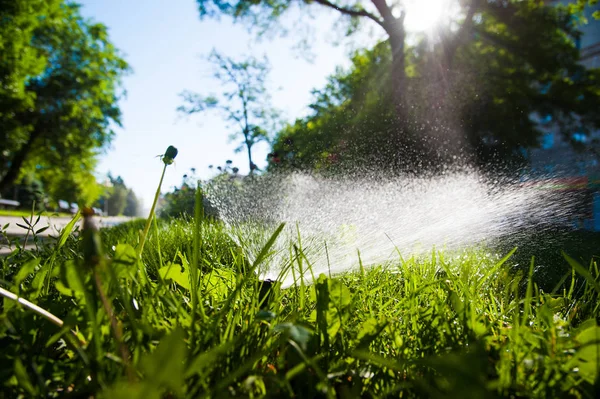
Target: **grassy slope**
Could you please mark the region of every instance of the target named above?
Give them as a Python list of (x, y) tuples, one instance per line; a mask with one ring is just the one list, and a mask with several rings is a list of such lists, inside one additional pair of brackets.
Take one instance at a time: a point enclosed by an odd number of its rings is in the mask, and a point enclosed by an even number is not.
[[(247, 260), (220, 224), (204, 223), (199, 228), (181, 220), (155, 226), (145, 248), (142, 269), (137, 261), (134, 248), (142, 222), (132, 222), (102, 233), (105, 249), (112, 261), (95, 267), (93, 257), (83, 255), (74, 236), (42, 253), (18, 253), (2, 261), (1, 284), (65, 320), (63, 329), (5, 299), (1, 315), (0, 340), (0, 380), (7, 397), (39, 395), (64, 396), (68, 390), (79, 396), (103, 391), (106, 398), (158, 397), (167, 391), (178, 397), (361, 397), (420, 397), (425, 396), (470, 397), (518, 396), (523, 397), (595, 396), (598, 392), (598, 283), (600, 274), (594, 263), (587, 280), (565, 269), (556, 273), (565, 279), (555, 295), (542, 291), (534, 284), (538, 271), (471, 250), (456, 254), (433, 254), (429, 259), (413, 259), (333, 278), (315, 276), (315, 284), (283, 289), (259, 282)], [(312, 279), (301, 247), (290, 260), (290, 267)], [(114, 316), (108, 317), (101, 296), (111, 297)], [(102, 292), (93, 284), (93, 269), (97, 270)], [(79, 342), (70, 338), (70, 329), (78, 332)]]

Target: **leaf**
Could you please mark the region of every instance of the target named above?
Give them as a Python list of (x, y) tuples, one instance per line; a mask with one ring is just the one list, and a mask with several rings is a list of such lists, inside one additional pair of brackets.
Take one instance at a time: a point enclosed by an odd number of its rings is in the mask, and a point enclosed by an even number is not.
[(26, 230), (29, 230), (30, 228), (21, 224), (17, 223), (16, 224), (16, 225)]
[(360, 339), (366, 336), (374, 333), (377, 329), (378, 321), (374, 318), (368, 318), (361, 326), (357, 337), (360, 341)]
[(156, 391), (150, 382), (146, 383), (145, 382), (139, 383), (118, 382), (113, 386), (106, 390), (101, 398), (120, 399), (160, 399), (161, 397), (160, 393)]
[(85, 286), (77, 270), (75, 269), (77, 266), (74, 261), (67, 261), (61, 265), (60, 274), (60, 278), (55, 284), (56, 289), (64, 295), (77, 297), (82, 300), (85, 296)]
[(385, 320), (379, 321), (374, 318), (368, 318), (361, 326), (357, 338), (359, 341), (355, 348), (360, 349), (367, 349), (372, 342), (383, 332), (389, 323)]
[(600, 294), (600, 285), (588, 270), (575, 260), (567, 255), (564, 251), (563, 256), (569, 264), (575, 271), (586, 279), (587, 283), (591, 285), (596, 291), (596, 292)]
[(329, 290), (328, 279), (322, 272), (318, 278), (313, 290), (311, 290), (311, 299), (316, 302), (316, 309), (314, 312), (318, 329), (319, 336), (322, 340), (325, 348), (329, 348), (328, 317), (327, 313), (328, 313), (330, 301), (329, 298)]
[(202, 277), (202, 286), (206, 293), (208, 295), (218, 300), (225, 300), (235, 286), (236, 279), (233, 271), (225, 269), (218, 269), (214, 268), (209, 274)]
[(276, 314), (272, 312), (267, 310), (262, 309), (257, 313), (256, 318), (257, 320), (270, 322), (271, 321), (275, 319), (276, 315)]
[(59, 238), (57, 241), (57, 244), (56, 249), (60, 249), (65, 244), (75, 225), (79, 219), (81, 215), (80, 211), (78, 211), (69, 223), (61, 230)]
[(453, 310), (460, 316), (462, 316), (465, 308), (463, 301), (460, 299), (459, 295), (455, 291), (448, 287), (448, 300), (451, 305)]
[(286, 338), (291, 340), (298, 344), (305, 351), (309, 340), (312, 335), (312, 332), (306, 328), (302, 326), (287, 322), (279, 324), (274, 327), (274, 331), (280, 332), (286, 336)]
[(309, 320), (316, 321), (319, 333), (323, 340), (323, 346), (329, 347), (329, 340), (336, 336), (338, 332), (349, 315), (348, 309), (352, 303), (352, 299), (350, 291), (340, 280), (333, 280), (328, 278), (322, 273), (318, 278), (310, 293), (311, 300), (316, 301), (316, 309), (310, 315)]
[(39, 229), (34, 233), (39, 234), (47, 230), (50, 226), (47, 226), (43, 227)]
[(52, 267), (52, 263), (47, 263), (36, 271), (35, 275), (31, 283), (31, 288), (35, 291), (31, 294), (31, 298), (36, 298), (40, 295), (41, 291), (44, 286), (44, 282), (48, 273)]
[(351, 294), (349, 289), (339, 280), (333, 279), (329, 279), (329, 293), (330, 303), (334, 305), (336, 308), (341, 309), (345, 308), (351, 304)]
[(180, 328), (176, 328), (168, 335), (161, 340), (157, 348), (150, 354), (141, 360), (141, 370), (143, 371), (146, 382), (160, 389), (167, 389), (174, 393), (176, 397), (182, 397), (185, 384), (185, 362), (187, 350), (184, 339), (185, 339), (184, 331)]
[(181, 265), (175, 264), (170, 262), (165, 266), (158, 270), (160, 277), (164, 279), (169, 279), (173, 281), (183, 288), (189, 291), (190, 289), (189, 271)]
[(126, 244), (118, 244), (115, 249), (115, 253), (112, 259), (111, 266), (118, 278), (127, 278), (131, 279), (137, 271), (138, 258), (136, 250), (133, 246)]
[(575, 340), (579, 345), (575, 355), (569, 362), (569, 368), (581, 376), (585, 380), (591, 384), (595, 384), (600, 374), (600, 327), (595, 325), (582, 331), (576, 335)]
[(24, 388), (31, 396), (37, 396), (37, 391), (34, 387), (31, 381), (23, 364), (19, 358), (15, 358), (14, 371), (15, 375), (20, 386)]
[(34, 272), (36, 267), (40, 264), (40, 258), (35, 258), (23, 264), (15, 276), (13, 282), (14, 286), (19, 286), (24, 280)]
[(206, 369), (211, 366), (215, 367), (217, 365), (215, 363), (219, 356), (227, 352), (231, 348), (232, 348), (237, 341), (237, 339), (229, 341), (198, 355), (191, 361), (189, 366), (185, 372), (185, 378), (188, 378), (196, 374), (202, 377), (205, 373)]

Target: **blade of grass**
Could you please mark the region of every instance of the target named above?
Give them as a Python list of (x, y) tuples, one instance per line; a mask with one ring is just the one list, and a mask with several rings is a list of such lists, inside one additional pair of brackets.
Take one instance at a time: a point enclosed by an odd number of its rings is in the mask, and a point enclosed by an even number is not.
[(562, 254), (565, 259), (574, 271), (581, 275), (594, 290), (600, 295), (600, 284), (587, 269), (574, 259), (569, 256), (563, 251)]

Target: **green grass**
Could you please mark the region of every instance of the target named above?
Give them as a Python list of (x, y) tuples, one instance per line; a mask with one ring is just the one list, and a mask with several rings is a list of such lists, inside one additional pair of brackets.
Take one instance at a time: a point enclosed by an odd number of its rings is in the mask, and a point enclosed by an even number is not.
[(596, 263), (562, 262), (562, 279), (554, 292), (538, 288), (535, 267), (517, 267), (512, 258), (500, 259), (474, 249), (456, 253), (433, 252), (428, 258), (411, 258), (330, 278), (324, 275), (311, 277), (310, 259), (304, 259), (302, 247), (290, 247), (287, 265), (297, 276), (303, 271), (309, 283), (283, 289), (276, 284), (260, 282), (255, 273), (273, 249), (268, 243), (253, 264), (230, 238), (227, 228), (218, 222), (173, 220), (153, 223), (140, 261), (135, 250), (145, 221), (134, 221), (100, 233), (102, 247), (96, 247), (93, 231), (86, 229), (80, 237), (67, 231), (54, 243), (34, 252), (20, 250), (1, 260), (0, 286), (41, 307), (61, 320), (60, 324), (5, 297), (0, 309), (0, 397), (104, 397), (108, 398), (221, 397), (476, 397), (597, 397), (600, 338), (598, 293), (600, 276)]
[[(19, 217), (30, 217), (32, 213), (31, 210), (12, 210), (0, 209), (0, 216)], [(42, 216), (51, 217), (73, 217), (73, 215), (68, 213), (56, 212), (42, 212), (40, 213), (36, 212), (35, 215), (41, 214)]]

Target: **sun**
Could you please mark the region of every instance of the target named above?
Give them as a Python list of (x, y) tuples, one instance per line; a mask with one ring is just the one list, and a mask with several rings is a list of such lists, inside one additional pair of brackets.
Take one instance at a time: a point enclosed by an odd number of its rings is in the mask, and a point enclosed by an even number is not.
[(406, 11), (405, 27), (408, 32), (430, 32), (436, 29), (440, 24), (449, 20), (450, 16), (455, 13), (456, 4), (456, 0), (404, 0), (403, 4)]

